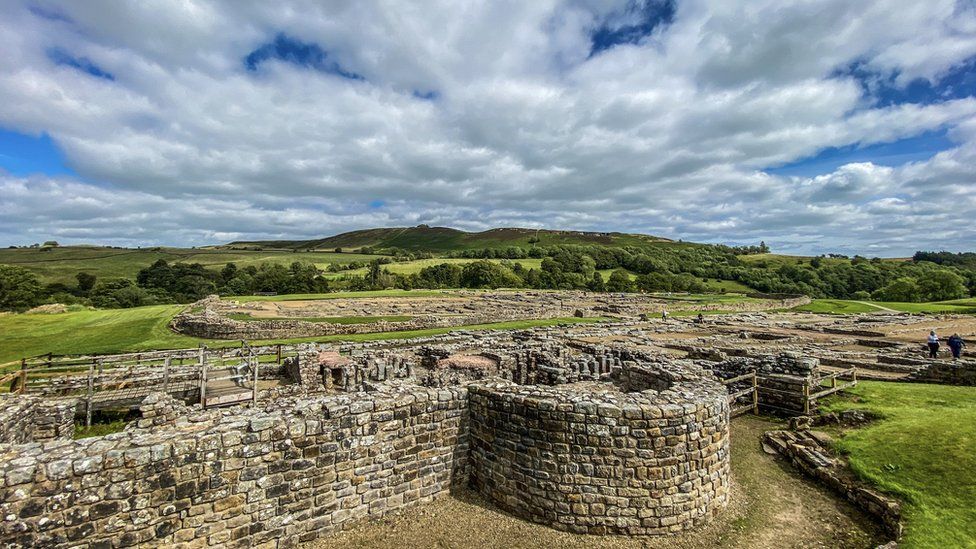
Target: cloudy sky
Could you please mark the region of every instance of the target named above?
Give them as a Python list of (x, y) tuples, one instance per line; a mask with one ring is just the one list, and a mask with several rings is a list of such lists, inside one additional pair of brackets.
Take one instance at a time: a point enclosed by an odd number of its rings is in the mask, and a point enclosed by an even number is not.
[(476, 230), (504, 226), (640, 232), (701, 242), (756, 243), (763, 239), (779, 252), (903, 255), (918, 249), (976, 250), (976, 3), (972, 0), (668, 0), (318, 1), (272, 2), (0, 0), (0, 244), (22, 244), (41, 241), (195, 245), (242, 239), (316, 237), (359, 228), (429, 224)]

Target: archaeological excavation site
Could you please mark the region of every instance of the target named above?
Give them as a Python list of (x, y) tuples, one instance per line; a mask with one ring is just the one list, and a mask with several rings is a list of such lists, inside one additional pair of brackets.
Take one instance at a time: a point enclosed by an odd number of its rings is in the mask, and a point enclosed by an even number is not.
[[(857, 481), (816, 430), (816, 425), (870, 421), (857, 413), (822, 413), (821, 402), (866, 380), (976, 385), (975, 362), (926, 359), (920, 343), (934, 322), (944, 330), (972, 328), (972, 318), (883, 314), (838, 316), (750, 310), (698, 317), (662, 318), (664, 303), (639, 295), (591, 297), (581, 292), (456, 294), (438, 300), (245, 304), (210, 298), (190, 306), (171, 323), (174, 331), (225, 340), (219, 345), (112, 355), (30, 357), (3, 380), (10, 392), (0, 399), (0, 545), (14, 547), (295, 547), (432, 503), (460, 489), (472, 491), (488, 505), (518, 520), (569, 533), (597, 537), (682, 537), (720, 519), (735, 499), (731, 426), (744, 415), (772, 418), (761, 445), (792, 470), (869, 517), (891, 542), (902, 532), (899, 502)], [(473, 319), (578, 316), (600, 320), (522, 330), (451, 331), (435, 336), (353, 342), (259, 344), (251, 340), (329, 335), (308, 330), (361, 330), (367, 324), (323, 325), (301, 320), (341, 312), (399, 318), (413, 326), (473, 324)], [(125, 423), (117, 432), (75, 439), (75, 429), (122, 409)], [(291, 320), (241, 320), (242, 310), (249, 316)], [(770, 310), (789, 297), (770, 297)]]

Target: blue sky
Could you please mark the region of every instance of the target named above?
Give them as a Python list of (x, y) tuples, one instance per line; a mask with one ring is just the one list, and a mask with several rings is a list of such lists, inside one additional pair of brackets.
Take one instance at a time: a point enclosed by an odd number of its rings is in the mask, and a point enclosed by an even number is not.
[(66, 0), (12, 0), (0, 9), (0, 81), (0, 245), (50, 240), (128, 245), (196, 245), (240, 239), (308, 238), (373, 226), (442, 225), (477, 231), (500, 226), (639, 232), (694, 241), (749, 244), (764, 240), (780, 252), (906, 255), (917, 249), (973, 249), (976, 206), (976, 6), (964, 0), (934, 0), (918, 5), (892, 0), (782, 2), (775, 0), (550, 0), (511, 4), (474, 0), (461, 9), (448, 0), (390, 6), (382, 3), (249, 5), (219, 0), (157, 6), (124, 3), (108, 9)]
[(49, 176), (76, 175), (71, 169), (66, 166), (64, 156), (48, 135), (31, 136), (11, 130), (0, 127), (0, 168), (14, 175), (23, 176), (38, 174)]

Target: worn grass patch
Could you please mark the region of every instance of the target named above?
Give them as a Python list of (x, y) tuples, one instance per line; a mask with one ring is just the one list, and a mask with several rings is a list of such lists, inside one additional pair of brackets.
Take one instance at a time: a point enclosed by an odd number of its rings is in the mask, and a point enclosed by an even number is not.
[(853, 408), (871, 411), (882, 415), (883, 419), (863, 428), (849, 431), (837, 441), (837, 449), (848, 456), (852, 468), (858, 476), (905, 501), (906, 533), (902, 547), (976, 547), (976, 410), (976, 388), (920, 384), (908, 384), (864, 381), (847, 394), (830, 399), (826, 407), (834, 411)]

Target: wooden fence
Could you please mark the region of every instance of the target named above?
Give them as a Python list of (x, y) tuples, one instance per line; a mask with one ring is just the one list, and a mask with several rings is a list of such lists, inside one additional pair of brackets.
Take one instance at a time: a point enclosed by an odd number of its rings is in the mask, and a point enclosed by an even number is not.
[(253, 347), (243, 340), (240, 347), (210, 349), (205, 346), (199, 348), (100, 355), (43, 355), (21, 359), (20, 368), (0, 377), (0, 385), (12, 392), (55, 398), (73, 398), (81, 401), (89, 425), (93, 411), (101, 409), (135, 407), (150, 393), (163, 392), (188, 402), (199, 401), (205, 408), (257, 400), (258, 375), (261, 364), (280, 363), (298, 352), (299, 346), (279, 344)]

